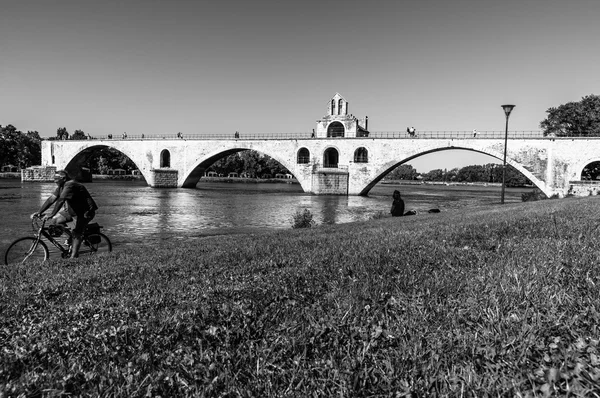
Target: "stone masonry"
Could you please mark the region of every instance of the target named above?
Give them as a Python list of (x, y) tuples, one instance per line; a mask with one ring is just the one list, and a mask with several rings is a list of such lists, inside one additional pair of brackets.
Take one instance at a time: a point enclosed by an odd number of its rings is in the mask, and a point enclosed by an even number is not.
[(35, 166), (21, 170), (21, 180), (31, 182), (53, 182), (53, 178), (55, 173), (57, 169), (55, 166), (48, 166), (44, 167), (40, 166)]
[(155, 169), (151, 170), (153, 177), (154, 182), (153, 187), (168, 188), (176, 188), (178, 181), (178, 170), (162, 168), (163, 169)]
[[(245, 150), (253, 150), (270, 156), (287, 168), (296, 178), (304, 191), (316, 194), (330, 194), (331, 185), (314, 173), (322, 173), (324, 164), (334, 161), (342, 174), (347, 173), (347, 195), (365, 195), (376, 183), (397, 166), (421, 155), (447, 150), (459, 149), (487, 154), (499, 159), (503, 157), (504, 140), (476, 138), (459, 139), (397, 138), (317, 138), (311, 139), (282, 139), (162, 140), (120, 140), (42, 141), (42, 165), (65, 169), (76, 176), (89, 152), (108, 147), (113, 148), (125, 154), (134, 162), (150, 186), (164, 186), (164, 180), (156, 181), (158, 174), (154, 170), (161, 169), (161, 158), (168, 151), (170, 162), (169, 169), (177, 171), (176, 176), (170, 173), (171, 185), (176, 178), (177, 183), (169, 186), (194, 187), (208, 167), (221, 157)], [(507, 162), (527, 177), (548, 196), (556, 194), (561, 197), (568, 194), (572, 181), (580, 180), (582, 170), (589, 163), (600, 160), (600, 138), (567, 138), (545, 137), (536, 139), (516, 139), (508, 141)], [(360, 150), (365, 156), (358, 160), (355, 155)], [(343, 179), (337, 177), (338, 185)]]

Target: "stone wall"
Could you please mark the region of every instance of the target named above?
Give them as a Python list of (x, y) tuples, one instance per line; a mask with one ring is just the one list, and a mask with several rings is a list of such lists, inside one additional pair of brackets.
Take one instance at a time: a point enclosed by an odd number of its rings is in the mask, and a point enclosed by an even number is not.
[(178, 185), (178, 170), (172, 169), (168, 169), (164, 168), (162, 169), (155, 169), (151, 170), (153, 177), (154, 182), (150, 185), (153, 187), (164, 188), (176, 188)]
[(21, 170), (21, 180), (24, 181), (47, 182), (53, 182), (53, 178), (56, 171), (56, 167), (52, 166), (35, 166)]
[(570, 184), (568, 194), (575, 196), (585, 196), (598, 195), (600, 192), (600, 182), (584, 181), (571, 181)]
[(312, 189), (312, 193), (319, 195), (348, 195), (348, 179), (349, 175), (348, 172), (333, 169), (330, 171), (318, 171), (313, 174)]

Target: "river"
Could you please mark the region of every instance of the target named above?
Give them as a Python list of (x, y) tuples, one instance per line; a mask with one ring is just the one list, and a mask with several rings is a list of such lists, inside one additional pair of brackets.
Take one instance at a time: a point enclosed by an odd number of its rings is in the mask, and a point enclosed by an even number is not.
[[(492, 205), (500, 203), (500, 186), (465, 186), (378, 184), (367, 197), (345, 196), (316, 196), (302, 192), (300, 185), (283, 183), (232, 183), (200, 182), (195, 189), (158, 189), (149, 187), (142, 181), (96, 181), (86, 185), (98, 203), (99, 209), (95, 220), (105, 227), (103, 231), (112, 239), (115, 251), (121, 246), (143, 242), (149, 243), (163, 241), (187, 239), (191, 240), (212, 235), (228, 235), (291, 228), (293, 214), (298, 210), (309, 209), (317, 224), (335, 224), (366, 220), (381, 212), (388, 217), (393, 189), (399, 189), (406, 203), (406, 210), (426, 211), (435, 207), (444, 212), (467, 207)], [(17, 179), (0, 179), (0, 255), (15, 238), (31, 234), (30, 214), (36, 211), (54, 189), (54, 183), (42, 183), (22, 182)], [(523, 192), (530, 192), (531, 188), (507, 188), (505, 202), (519, 202)]]

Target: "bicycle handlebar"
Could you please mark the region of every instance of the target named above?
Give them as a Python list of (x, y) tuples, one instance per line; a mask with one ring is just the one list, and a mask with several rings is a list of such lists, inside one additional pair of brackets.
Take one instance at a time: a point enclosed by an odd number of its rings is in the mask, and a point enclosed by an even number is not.
[[(32, 227), (34, 227), (34, 229), (40, 230), (44, 228), (45, 225), (47, 220), (44, 219), (41, 215), (37, 215), (32, 217)], [(41, 225), (38, 223), (41, 222)]]

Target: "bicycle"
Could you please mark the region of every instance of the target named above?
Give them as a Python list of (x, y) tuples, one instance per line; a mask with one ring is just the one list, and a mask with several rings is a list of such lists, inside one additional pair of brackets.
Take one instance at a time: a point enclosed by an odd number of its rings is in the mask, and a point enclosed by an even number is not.
[[(41, 238), (45, 238), (60, 251), (62, 258), (68, 258), (71, 254), (72, 231), (67, 227), (60, 225), (52, 225), (46, 226), (46, 221), (40, 217), (32, 217), (32, 227), (34, 232), (34, 236), (23, 237), (16, 240), (6, 249), (4, 260), (6, 265), (14, 263), (24, 263), (30, 261), (42, 262), (48, 260), (50, 252), (47, 245)], [(79, 253), (80, 256), (93, 255), (112, 251), (112, 244), (108, 237), (100, 232), (101, 226), (96, 223), (91, 223), (87, 225), (82, 237), (82, 241)], [(64, 233), (67, 237), (65, 243), (61, 244), (58, 240)]]

